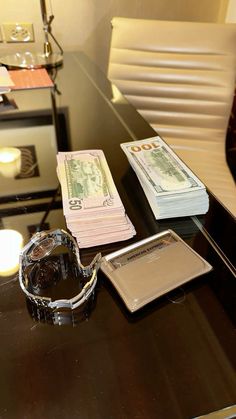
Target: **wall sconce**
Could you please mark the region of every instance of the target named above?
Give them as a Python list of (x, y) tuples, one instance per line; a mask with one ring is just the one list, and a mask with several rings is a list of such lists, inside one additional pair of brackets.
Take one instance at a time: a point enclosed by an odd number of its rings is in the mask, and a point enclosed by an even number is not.
[[(14, 54), (4, 56), (0, 58), (0, 63), (10, 68), (25, 68), (32, 69), (46, 67), (54, 67), (60, 65), (63, 61), (63, 51), (60, 45), (52, 33), (52, 29), (51, 25), (55, 15), (47, 16), (46, 0), (40, 0), (40, 5), (43, 24), (43, 28), (45, 37), (43, 52), (41, 53), (22, 52), (18, 52)], [(49, 40), (50, 36), (60, 51), (57, 53), (53, 52), (51, 44)]]
[(21, 150), (17, 148), (13, 147), (3, 147), (1, 148), (0, 149), (0, 172), (2, 176), (9, 178), (13, 178), (19, 174), (21, 170)]
[(23, 246), (23, 237), (18, 231), (9, 229), (0, 230), (0, 276), (6, 277), (7, 276), (13, 275), (18, 271), (19, 267), (19, 255), (21, 250)]

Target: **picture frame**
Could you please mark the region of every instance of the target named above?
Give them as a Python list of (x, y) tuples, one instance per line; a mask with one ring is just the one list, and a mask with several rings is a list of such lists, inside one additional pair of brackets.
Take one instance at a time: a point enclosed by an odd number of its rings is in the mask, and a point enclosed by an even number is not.
[[(4, 203), (26, 198), (27, 199), (51, 196), (53, 191), (57, 189), (59, 182), (57, 177), (56, 168), (57, 164), (56, 159), (56, 154), (62, 147), (58, 144), (56, 132), (51, 115), (29, 115), (28, 117), (8, 119), (1, 121), (0, 138), (0, 149), (6, 147), (12, 147), (21, 150), (21, 168), (20, 173), (12, 177), (4, 177), (4, 174), (0, 173), (0, 203)], [(64, 150), (67, 148), (67, 137), (65, 131), (63, 141)]]

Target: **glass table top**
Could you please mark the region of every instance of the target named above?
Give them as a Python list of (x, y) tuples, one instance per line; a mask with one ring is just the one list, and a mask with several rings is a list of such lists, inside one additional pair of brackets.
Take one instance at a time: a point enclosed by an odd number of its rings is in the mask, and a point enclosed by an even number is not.
[[(157, 134), (151, 128), (90, 60), (79, 52), (64, 54), (63, 66), (51, 71), (56, 89), (45, 89), (13, 91), (7, 94), (8, 108), (0, 113), (0, 145), (20, 148), (24, 164), (19, 174), (15, 164), (12, 169), (13, 176), (1, 175), (0, 202), (0, 214), (1, 230), (12, 229), (20, 233), (25, 244), (35, 231), (58, 227), (66, 229), (59, 184), (56, 174), (56, 154), (58, 150), (100, 149), (104, 151), (114, 180), (127, 213), (135, 227), (137, 234), (132, 240), (81, 250), (82, 263), (88, 263), (98, 251), (105, 255), (133, 242), (171, 228), (214, 267), (212, 271), (159, 298), (135, 313), (130, 313), (107, 278), (99, 271), (96, 292), (88, 304), (77, 311), (50, 313), (46, 310), (37, 308), (26, 299), (19, 286), (17, 271), (0, 277), (0, 329), (1, 337), (0, 417), (30, 417), (33, 411), (36, 418), (48, 417), (115, 418), (193, 418), (236, 403), (236, 337), (235, 328), (236, 320), (235, 247), (236, 235), (235, 222), (227, 211), (210, 195), (210, 209), (206, 215), (162, 220), (155, 219), (139, 183), (120, 147), (121, 142), (152, 137)], [(1, 254), (5, 250), (2, 243)]]

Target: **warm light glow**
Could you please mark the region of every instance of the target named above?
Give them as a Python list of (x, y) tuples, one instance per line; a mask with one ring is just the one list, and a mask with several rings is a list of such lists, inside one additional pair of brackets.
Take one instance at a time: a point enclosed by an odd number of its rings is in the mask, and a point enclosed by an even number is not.
[(21, 152), (18, 148), (12, 147), (2, 147), (4, 148), (0, 148), (0, 173), (5, 177), (12, 178), (19, 174), (21, 169)]
[(112, 95), (111, 102), (117, 104), (115, 103), (120, 104), (126, 104), (127, 102), (123, 95), (120, 92), (116, 86), (112, 84)]
[(19, 265), (19, 257), (20, 251), (23, 246), (23, 237), (18, 231), (7, 229), (3, 230), (0, 230), (0, 276), (9, 276), (14, 274), (18, 271)]
[(11, 162), (15, 160), (15, 154), (10, 151), (10, 149), (6, 149), (0, 152), (0, 162), (4, 163)]

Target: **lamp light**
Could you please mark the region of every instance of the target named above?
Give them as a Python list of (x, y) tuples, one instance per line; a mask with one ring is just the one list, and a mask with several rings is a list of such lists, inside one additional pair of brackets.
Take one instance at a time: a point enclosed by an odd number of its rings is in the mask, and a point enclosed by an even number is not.
[(0, 230), (0, 276), (6, 277), (14, 274), (18, 271), (19, 267), (19, 258), (20, 252), (23, 246), (23, 237), (18, 231), (10, 229)]
[[(14, 54), (4, 56), (0, 58), (0, 63), (10, 68), (25, 68), (32, 69), (46, 67), (54, 67), (60, 65), (63, 61), (63, 51), (60, 45), (52, 33), (52, 29), (51, 25), (54, 18), (53, 14), (48, 17), (47, 14), (46, 4), (46, 0), (40, 0), (40, 5), (43, 24), (44, 35), (45, 37), (43, 52), (18, 52)], [(49, 38), (51, 37), (54, 42), (57, 46), (60, 52), (53, 52), (51, 44)]]
[(3, 147), (1, 148), (0, 149), (0, 172), (2, 176), (9, 178), (13, 178), (19, 174), (21, 170), (21, 150), (17, 148), (13, 147)]

